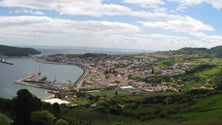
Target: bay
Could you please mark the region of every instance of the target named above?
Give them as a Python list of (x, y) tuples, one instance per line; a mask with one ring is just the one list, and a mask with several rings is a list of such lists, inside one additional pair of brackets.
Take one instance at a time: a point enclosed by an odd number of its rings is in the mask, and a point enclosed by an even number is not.
[(5, 98), (12, 98), (16, 96), (16, 92), (20, 89), (27, 89), (32, 93), (38, 97), (44, 99), (51, 95), (45, 92), (48, 90), (21, 85), (20, 85), (13, 83), (17, 80), (25, 77), (34, 73), (38, 73), (40, 69), (42, 76), (47, 76), (48, 80), (55, 80), (55, 79), (59, 82), (65, 83), (69, 80), (73, 81), (71, 82), (73, 83), (78, 80), (79, 77), (83, 74), (83, 70), (80, 68), (76, 66), (66, 65), (46, 64), (41, 63), (37, 62), (32, 59), (28, 58), (12, 58), (7, 60), (10, 62), (14, 64), (15, 65), (9, 65), (0, 63), (0, 97)]

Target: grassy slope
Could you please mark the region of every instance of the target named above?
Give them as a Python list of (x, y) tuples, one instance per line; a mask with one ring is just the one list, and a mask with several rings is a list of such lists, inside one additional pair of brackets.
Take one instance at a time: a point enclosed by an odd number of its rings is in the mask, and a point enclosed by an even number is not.
[(11, 120), (7, 117), (4, 115), (0, 113), (0, 125), (10, 125), (12, 122), (12, 120)]
[(171, 115), (167, 118), (161, 119), (155, 119), (148, 122), (147, 121), (147, 125), (169, 125), (167, 124), (175, 125), (179, 125), (177, 124), (184, 125), (221, 125), (222, 123), (222, 116), (220, 115), (222, 112), (222, 96), (221, 94), (219, 95), (215, 95), (204, 98), (198, 99), (196, 103), (192, 105), (189, 108), (193, 110), (181, 113), (178, 113)]
[[(96, 95), (100, 96), (104, 96), (111, 97), (117, 96), (115, 94), (115, 90), (109, 90), (105, 91), (92, 93), (93, 96), (98, 96)], [(126, 95), (130, 94), (127, 92), (118, 90), (117, 92), (119, 96)]]
[[(150, 107), (141, 107), (140, 111), (138, 112), (143, 112), (144, 110), (144, 113), (149, 110), (151, 114), (154, 111), (159, 108), (159, 109), (163, 111), (166, 110), (166, 112), (172, 110), (169, 108), (178, 108), (178, 113), (174, 113), (167, 115), (168, 116), (162, 118), (161, 116), (153, 119), (143, 119), (124, 117), (120, 118), (120, 120), (115, 120), (125, 123), (125, 125), (176, 125), (221, 125), (222, 123), (222, 115), (220, 115), (222, 112), (222, 94), (217, 94), (219, 95), (215, 95), (198, 99), (197, 100), (194, 104), (190, 105), (189, 107), (178, 104), (168, 105), (162, 105), (154, 104), (154, 106)], [(142, 98), (137, 96), (136, 96), (132, 98), (135, 101), (141, 101)], [(115, 118), (110, 121), (114, 122)], [(186, 109), (179, 109), (180, 108), (188, 108)], [(131, 98), (131, 97), (130, 96), (127, 100)], [(106, 125), (111, 125), (110, 123)]]

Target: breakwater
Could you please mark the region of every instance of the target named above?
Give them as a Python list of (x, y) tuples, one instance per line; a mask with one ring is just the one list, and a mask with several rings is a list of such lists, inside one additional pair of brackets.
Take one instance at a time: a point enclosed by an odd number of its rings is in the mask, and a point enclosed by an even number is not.
[(85, 77), (88, 75), (89, 69), (85, 66), (81, 64), (73, 62), (72, 63), (68, 63), (62, 62), (64, 63), (58, 62), (48, 61), (41, 59), (37, 58), (33, 58), (36, 62), (45, 63), (43, 64), (48, 64), (63, 65), (67, 65), (76, 66), (82, 69), (83, 71), (82, 75), (74, 82), (74, 87), (75, 85), (76, 89), (80, 89), (81, 88)]

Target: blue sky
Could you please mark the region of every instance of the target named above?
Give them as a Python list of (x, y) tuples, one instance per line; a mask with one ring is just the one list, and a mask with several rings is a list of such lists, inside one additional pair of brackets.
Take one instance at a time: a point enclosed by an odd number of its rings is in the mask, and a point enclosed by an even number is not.
[(56, 46), (93, 47), (116, 48), (128, 49), (163, 50), (172, 50), (184, 47), (205, 47), (210, 48), (215, 46), (222, 45), (222, 0), (43, 0), (0, 0), (0, 44), (20, 46), (26, 45), (31, 46)]

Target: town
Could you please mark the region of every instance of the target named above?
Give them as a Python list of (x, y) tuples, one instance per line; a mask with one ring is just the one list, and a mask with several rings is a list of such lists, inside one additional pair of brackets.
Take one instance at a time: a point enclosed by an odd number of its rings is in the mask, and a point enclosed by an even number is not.
[[(193, 61), (189, 60), (196, 57), (196, 55), (171, 55), (159, 53), (136, 54), (134, 55), (111, 55), (96, 53), (87, 53), (82, 55), (72, 55), (58, 54), (46, 56), (38, 57), (38, 60), (42, 60), (48, 62), (67, 64), (80, 66), (84, 71), (84, 73), (80, 79), (74, 84), (74, 88), (82, 91), (89, 92), (95, 92), (118, 88), (118, 89), (132, 93), (141, 92), (156, 92), (173, 91), (177, 92), (183, 90), (181, 84), (178, 84), (181, 80), (174, 81), (171, 77), (184, 73), (188, 69), (193, 66), (203, 65), (207, 65), (214, 66), (219, 64), (215, 61), (210, 59), (201, 61)], [(158, 79), (164, 77), (169, 77), (173, 82), (168, 83), (165, 79), (161, 79), (158, 81), (146, 80), (147, 78), (151, 78)], [(202, 87), (206, 88), (204, 84), (198, 87)], [(211, 85), (208, 89), (212, 89)]]

